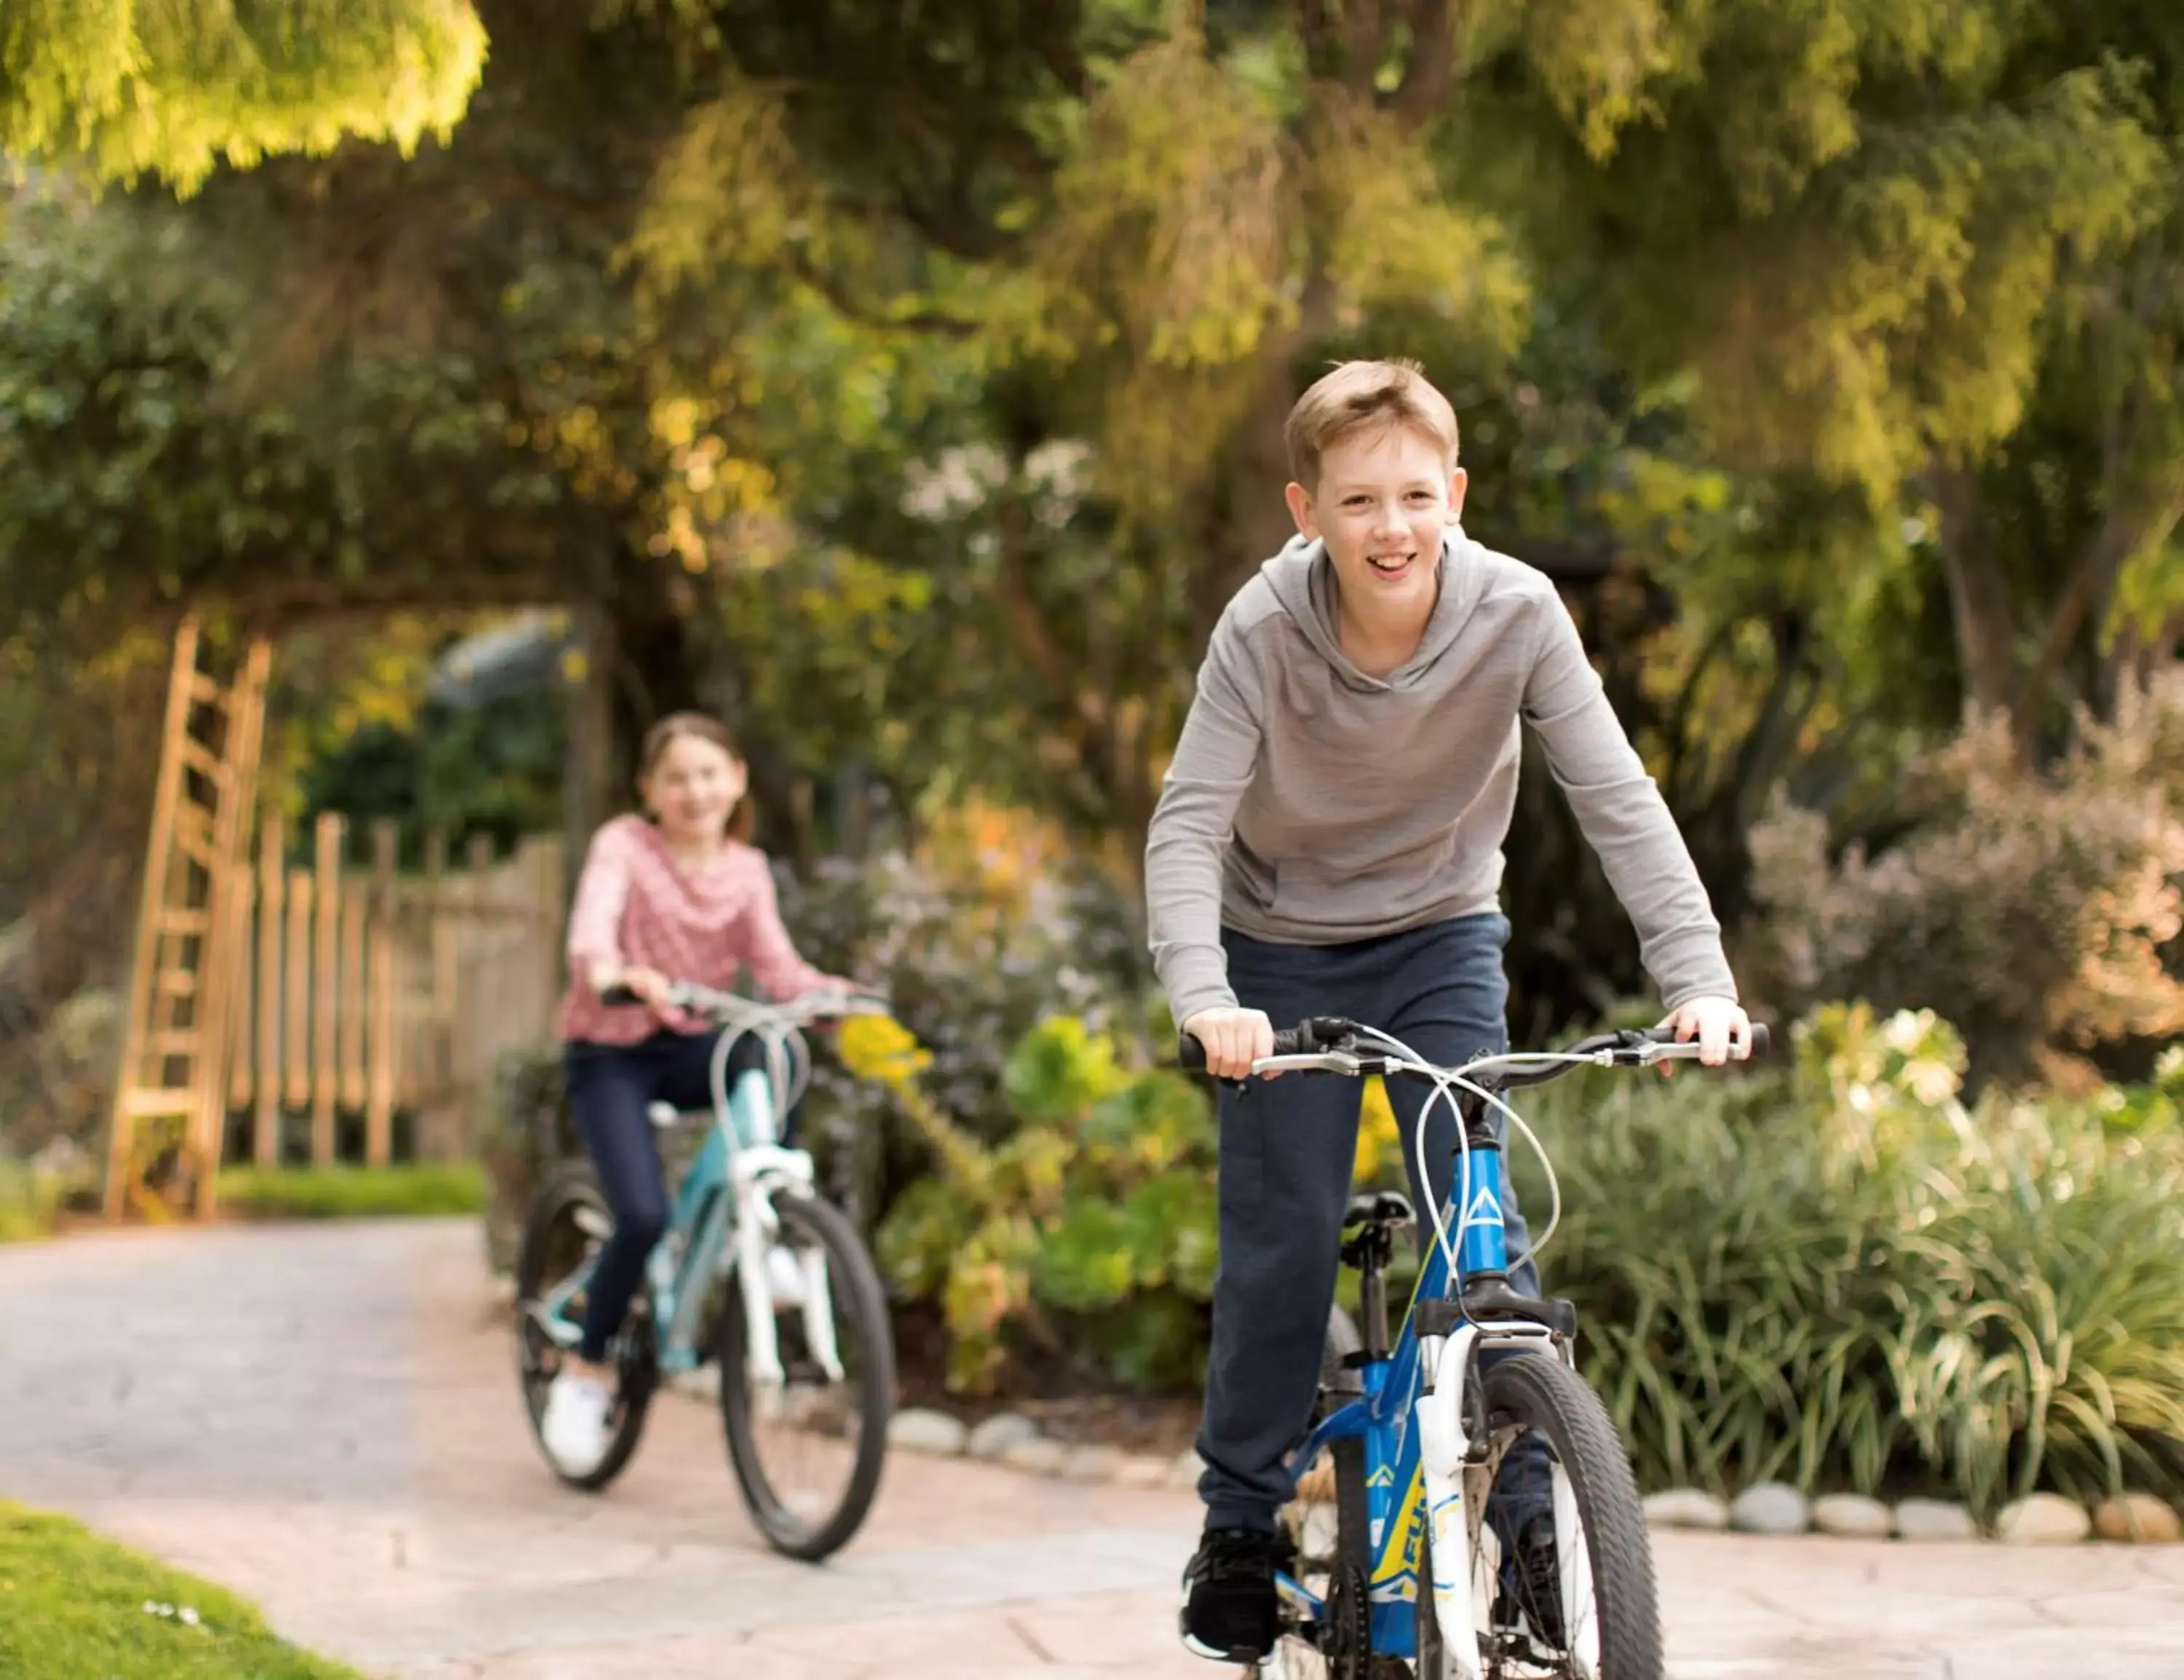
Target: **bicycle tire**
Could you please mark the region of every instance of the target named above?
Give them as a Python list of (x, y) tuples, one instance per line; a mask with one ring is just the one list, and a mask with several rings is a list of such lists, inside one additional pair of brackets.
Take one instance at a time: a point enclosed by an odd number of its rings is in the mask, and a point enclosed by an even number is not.
[(1600, 1648), (1597, 1673), (1612, 1680), (1661, 1680), (1663, 1672), (1663, 1640), (1655, 1578), (1646, 1527), (1625, 1449), (1605, 1409), (1590, 1386), (1557, 1357), (1527, 1352), (1496, 1360), (1483, 1371), (1483, 1391), (1490, 1421), (1509, 1420), (1543, 1433), (1569, 1482), (1591, 1562)]
[(859, 1352), (854, 1368), (859, 1430), (854, 1465), (839, 1504), (822, 1521), (807, 1521), (791, 1512), (765, 1473), (755, 1430), (744, 1357), (745, 1330), (744, 1296), (738, 1281), (730, 1277), (716, 1330), (721, 1405), (728, 1455), (746, 1506), (771, 1546), (785, 1555), (816, 1562), (842, 1548), (861, 1527), (877, 1494), (886, 1455), (888, 1427), (894, 1405), (895, 1368), (891, 1331), (880, 1279), (865, 1246), (848, 1217), (827, 1203), (806, 1196), (779, 1194), (773, 1207), (785, 1233), (800, 1228), (824, 1250), (837, 1340), (846, 1361), (853, 1347)]
[[(1315, 1564), (1324, 1561), (1331, 1569), (1323, 1585), (1331, 1605), (1335, 1583), (1345, 1572), (1355, 1572), (1359, 1581), (1370, 1579), (1371, 1555), (1364, 1441), (1352, 1438), (1331, 1444), (1325, 1453), (1333, 1483), (1335, 1530), (1333, 1555), (1324, 1560), (1300, 1555), (1296, 1566), (1300, 1581), (1316, 1574)], [(1337, 1303), (1331, 1309), (1323, 1339), (1318, 1387), (1308, 1423), (1313, 1427), (1362, 1393), (1361, 1377), (1348, 1359), (1362, 1347), (1362, 1336), (1352, 1317)], [(1284, 1626), (1267, 1661), (1270, 1672), (1283, 1680), (1309, 1674), (1318, 1680), (1339, 1672), (1339, 1661), (1305, 1639), (1297, 1627)], [(1280, 1514), (1284, 1527), (1302, 1548), (1306, 1506), (1301, 1496)]]
[(631, 1332), (621, 1338), (621, 1381), (605, 1452), (596, 1467), (583, 1474), (568, 1473), (547, 1450), (540, 1430), (549, 1373), (540, 1371), (536, 1360), (543, 1341), (527, 1311), (545, 1285), (574, 1268), (560, 1236), (562, 1217), (581, 1206), (590, 1208), (611, 1224), (613, 1215), (589, 1160), (566, 1160), (549, 1175), (534, 1198), (517, 1252), (515, 1326), (519, 1371), (529, 1424), (542, 1455), (560, 1481), (580, 1491), (598, 1493), (612, 1483), (627, 1466), (638, 1445), (657, 1382), (644, 1289), (632, 1303)]

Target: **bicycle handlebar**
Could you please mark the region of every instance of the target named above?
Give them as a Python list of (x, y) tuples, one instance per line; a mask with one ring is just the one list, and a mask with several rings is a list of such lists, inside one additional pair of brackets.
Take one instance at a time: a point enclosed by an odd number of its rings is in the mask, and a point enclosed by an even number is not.
[[(1353, 1075), (1407, 1073), (1424, 1076), (1353, 1022), (1331, 1017), (1314, 1017), (1293, 1028), (1275, 1032), (1273, 1054), (1257, 1065), (1273, 1071), (1270, 1063), (1289, 1062), (1297, 1068)], [(1597, 1035), (1552, 1054), (1565, 1059), (1546, 1066), (1516, 1068), (1504, 1074), (1486, 1076), (1484, 1081), (1504, 1090), (1546, 1082), (1585, 1065), (1638, 1066), (1664, 1060), (1695, 1059), (1701, 1052), (1696, 1040), (1679, 1040), (1669, 1028), (1658, 1027)], [(1186, 1071), (1202, 1071), (1206, 1065), (1205, 1046), (1195, 1037), (1183, 1033), (1178, 1039), (1179, 1062)], [(1751, 1022), (1751, 1057), (1764, 1056), (1769, 1051), (1771, 1036), (1765, 1022)], [(1507, 1057), (1484, 1057), (1478, 1063), (1504, 1061)]]
[[(666, 1005), (695, 1014), (716, 1015), (737, 1010), (765, 1010), (793, 1021), (889, 1013), (886, 999), (862, 993), (827, 991), (809, 993), (778, 1004), (682, 982), (671, 983), (665, 1001)], [(627, 1005), (643, 1001), (633, 989), (619, 982), (600, 991), (601, 1000), (610, 1005)]]

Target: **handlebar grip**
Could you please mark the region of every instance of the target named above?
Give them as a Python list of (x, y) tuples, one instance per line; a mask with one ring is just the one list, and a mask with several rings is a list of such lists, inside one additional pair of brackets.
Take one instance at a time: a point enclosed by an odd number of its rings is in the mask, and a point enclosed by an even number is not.
[[(1178, 1058), (1181, 1066), (1187, 1071), (1204, 1071), (1206, 1065), (1206, 1053), (1203, 1043), (1193, 1035), (1184, 1033), (1178, 1036)], [(1304, 1051), (1303, 1034), (1296, 1029), (1284, 1029), (1274, 1032), (1273, 1054), (1279, 1056), (1294, 1055)]]
[[(1770, 1051), (1771, 1034), (1768, 1023), (1753, 1020), (1751, 1024), (1751, 1057), (1756, 1059), (1766, 1056)], [(1673, 1028), (1656, 1027), (1646, 1030), (1644, 1037), (1658, 1043), (1672, 1043), (1678, 1041)]]

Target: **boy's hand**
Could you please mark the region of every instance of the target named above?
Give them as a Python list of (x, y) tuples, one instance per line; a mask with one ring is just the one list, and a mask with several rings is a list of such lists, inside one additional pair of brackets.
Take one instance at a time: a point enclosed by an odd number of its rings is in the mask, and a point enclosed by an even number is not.
[[(1747, 1013), (1732, 999), (1724, 997), (1708, 996), (1691, 999), (1676, 1010), (1662, 1025), (1672, 1028), (1679, 1043), (1697, 1038), (1701, 1048), (1701, 1061), (1707, 1065), (1719, 1065), (1731, 1058), (1741, 1061), (1750, 1057), (1752, 1032)], [(1661, 1065), (1665, 1072), (1674, 1065), (1665, 1062)]]
[(1273, 1031), (1268, 1015), (1259, 1010), (1232, 1007), (1202, 1010), (1182, 1024), (1183, 1032), (1199, 1040), (1206, 1050), (1207, 1071), (1218, 1078), (1240, 1079), (1250, 1076), (1253, 1060), (1273, 1054)]

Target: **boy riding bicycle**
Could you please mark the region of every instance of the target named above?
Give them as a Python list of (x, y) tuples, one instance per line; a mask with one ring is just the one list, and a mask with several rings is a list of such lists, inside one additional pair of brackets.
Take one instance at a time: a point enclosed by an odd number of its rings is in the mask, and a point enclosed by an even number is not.
[[(1506, 988), (1498, 887), (1519, 765), (1520, 724), (1529, 724), (1640, 936), (1641, 954), (1680, 1037), (1696, 1037), (1709, 1065), (1746, 1053), (1751, 1038), (1705, 891), (1666, 808), (1609, 706), (1567, 611), (1542, 574), (1469, 541), (1458, 524), (1465, 487), (1452, 407), (1411, 362), (1362, 362), (1341, 364), (1305, 392), (1289, 416), (1290, 508), (1300, 534), (1233, 598), (1215, 630), (1148, 838), (1146, 884), (1152, 955), (1178, 1027), (1204, 1044), (1209, 1071), (1234, 1081), (1273, 1049), (1273, 1020), (1344, 1015), (1391, 1033), (1433, 1061), (1452, 1065), (1504, 1048)], [(1278, 1623), (1273, 1573), (1285, 1550), (1275, 1516), (1295, 1491), (1284, 1460), (1306, 1427), (1318, 1384), (1361, 1099), (1357, 1082), (1305, 1074), (1272, 1086), (1224, 1086), (1220, 1095), (1220, 1265), (1201, 1432), (1206, 1533), (1184, 1575), (1184, 1643), (1200, 1655), (1248, 1663), (1271, 1651)], [(1524, 1439), (1503, 1469), (1491, 1515), (1525, 1574), (1554, 1568), (1536, 1443)], [(1435, 1178), (1412, 1197), (1446, 1199), (1455, 1134), (1444, 1110), (1427, 1133)], [(1390, 1088), (1409, 1164), (1424, 1093), (1401, 1081)], [(1512, 1258), (1529, 1247), (1513, 1198), (1504, 1201)], [(1529, 1259), (1510, 1268), (1515, 1288), (1540, 1293)]]

